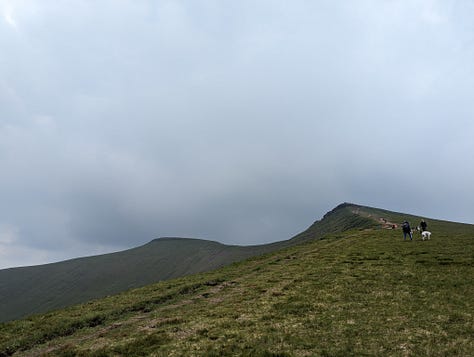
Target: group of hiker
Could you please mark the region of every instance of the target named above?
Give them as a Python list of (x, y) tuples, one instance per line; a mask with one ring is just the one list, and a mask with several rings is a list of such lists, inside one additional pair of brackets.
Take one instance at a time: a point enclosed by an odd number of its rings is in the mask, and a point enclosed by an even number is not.
[[(404, 239), (405, 241), (407, 237), (408, 236), (409, 236), (411, 241), (413, 238), (413, 231), (410, 226), (409, 222), (405, 220), (402, 224), (402, 228)], [(427, 224), (425, 220), (423, 219), (422, 219), (419, 225), (418, 227), (417, 225), (417, 231), (419, 231), (421, 233), (427, 230)]]

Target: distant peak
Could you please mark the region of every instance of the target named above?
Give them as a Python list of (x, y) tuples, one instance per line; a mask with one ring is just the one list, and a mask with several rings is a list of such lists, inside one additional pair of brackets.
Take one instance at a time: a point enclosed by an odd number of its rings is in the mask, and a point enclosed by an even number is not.
[(330, 211), (326, 213), (323, 217), (324, 218), (325, 218), (331, 215), (336, 212), (349, 207), (359, 207), (361, 206), (352, 203), (346, 202), (340, 204)]
[(334, 210), (340, 209), (348, 207), (354, 207), (352, 206), (358, 207), (360, 206), (353, 203), (345, 202), (343, 203), (342, 203), (335, 207)]

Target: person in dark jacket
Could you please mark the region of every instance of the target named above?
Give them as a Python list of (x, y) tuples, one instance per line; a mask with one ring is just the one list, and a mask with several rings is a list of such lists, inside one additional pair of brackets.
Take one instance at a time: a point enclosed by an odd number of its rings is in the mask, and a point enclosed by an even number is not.
[(420, 223), (421, 232), (426, 231), (427, 229), (427, 224), (425, 220), (423, 218)]
[(411, 241), (412, 239), (412, 235), (411, 228), (408, 221), (404, 221), (402, 225), (403, 234), (404, 236), (404, 240), (406, 240), (406, 236), (409, 235)]

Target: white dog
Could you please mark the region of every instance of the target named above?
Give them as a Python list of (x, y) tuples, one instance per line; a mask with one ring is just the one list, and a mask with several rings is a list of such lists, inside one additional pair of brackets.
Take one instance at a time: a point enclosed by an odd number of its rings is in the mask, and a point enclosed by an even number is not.
[(423, 231), (421, 234), (423, 242), (425, 239), (430, 240), (431, 232), (427, 231)]

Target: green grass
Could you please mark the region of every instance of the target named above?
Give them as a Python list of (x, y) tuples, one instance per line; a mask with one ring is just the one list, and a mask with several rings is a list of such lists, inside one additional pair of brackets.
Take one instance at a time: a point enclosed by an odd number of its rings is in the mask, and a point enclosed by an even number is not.
[(424, 242), (416, 234), (414, 241), (404, 241), (400, 231), (365, 227), (326, 235), (323, 240), (307, 241), (299, 245), (234, 264), (218, 270), (160, 283), (70, 308), (0, 325), (0, 356), (16, 355), (93, 356), (225, 356), (229, 355), (262, 356), (474, 356), (474, 265), (474, 226), (438, 221), (429, 221), (432, 239)]

